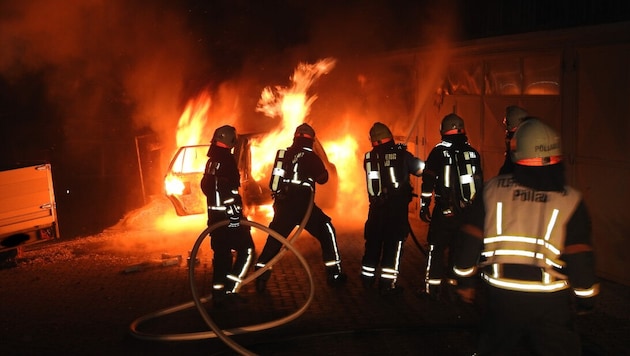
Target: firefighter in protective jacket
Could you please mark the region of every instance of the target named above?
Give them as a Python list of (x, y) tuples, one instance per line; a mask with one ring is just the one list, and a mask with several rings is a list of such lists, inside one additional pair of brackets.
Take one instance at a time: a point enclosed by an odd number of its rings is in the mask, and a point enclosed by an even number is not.
[(479, 355), (514, 354), (527, 350), (530, 354), (569, 355), (581, 355), (579, 336), (575, 327), (575, 310), (589, 310), (593, 308), (599, 289), (595, 274), (593, 248), (592, 250), (590, 218), (580, 192), (566, 185), (560, 138), (552, 128), (535, 118), (530, 118), (518, 127), (512, 141), (512, 154), (515, 165), (513, 174), (500, 175), (488, 181), (484, 189), (484, 208), (479, 210), (477, 222), (465, 228), (471, 237), (483, 238), (483, 250), (480, 256), (481, 277), (486, 287), (485, 314), (482, 318), (482, 327), (479, 346)]
[[(208, 214), (208, 227), (223, 220), (229, 220), (229, 224), (216, 229), (211, 232), (211, 247), (213, 251), (213, 304), (218, 305), (229, 295), (235, 293), (251, 265), (255, 249), (249, 228), (239, 224), (242, 217), (242, 200), (239, 193), (240, 181), (240, 176), (232, 150), (236, 142), (237, 135), (234, 127), (226, 125), (220, 127), (215, 130), (208, 153), (208, 159), (203, 177), (201, 181), (201, 189), (207, 198)], [(236, 258), (233, 259), (232, 251), (236, 251)]]
[[(329, 174), (322, 160), (313, 150), (315, 132), (309, 124), (302, 124), (296, 128), (292, 145), (286, 149), (278, 150), (270, 181), (270, 187), (273, 193), (274, 201), (273, 205), (274, 215), (269, 227), (286, 238), (297, 225), (303, 220), (315, 191), (316, 184), (325, 184), (329, 178)], [(322, 252), (322, 256), (326, 271), (328, 284), (334, 285), (345, 282), (347, 277), (342, 271), (340, 252), (338, 248), (336, 232), (330, 218), (317, 206), (314, 201), (310, 217), (306, 223), (305, 229), (320, 242)], [(256, 270), (265, 267), (268, 262), (279, 253), (283, 244), (269, 235), (256, 264)], [(258, 292), (265, 292), (266, 284), (271, 274), (271, 269), (269, 269), (256, 279), (256, 288)]]
[(396, 294), (402, 291), (402, 287), (397, 285), (404, 242), (409, 233), (408, 208), (413, 196), (413, 189), (410, 182), (409, 175), (421, 176), (425, 163), (411, 154), (403, 144), (396, 144), (389, 128), (382, 123), (376, 122), (370, 130), (370, 138), (373, 149), (365, 154), (364, 165), (369, 203), (369, 209), (364, 231), (365, 247), (362, 263), (361, 275), (363, 284), (366, 288), (372, 288), (378, 276), (380, 294)]
[[(420, 297), (429, 297), (435, 300), (449, 300), (453, 298), (458, 279), (472, 273), (472, 270), (458, 267), (458, 260), (464, 251), (457, 250), (461, 242), (459, 229), (476, 200), (481, 192), (483, 185), (483, 179), (480, 155), (468, 142), (463, 119), (455, 114), (449, 114), (442, 119), (440, 131), (442, 139), (433, 149), (428, 156), (422, 178), (420, 219), (429, 224), (427, 239), (429, 250), (423, 287), (418, 291)], [(434, 196), (434, 206), (431, 214), (430, 208), (431, 200)]]

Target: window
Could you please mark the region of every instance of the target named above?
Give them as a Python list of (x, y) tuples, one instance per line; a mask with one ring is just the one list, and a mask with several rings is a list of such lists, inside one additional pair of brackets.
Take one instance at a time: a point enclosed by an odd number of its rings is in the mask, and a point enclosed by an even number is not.
[(517, 57), (513, 59), (508, 59), (492, 61), (487, 62), (487, 69), (485, 95), (522, 95), (522, 75), (520, 61)]
[(546, 55), (542, 56), (517, 58), (511, 58), (499, 60), (486, 61), (486, 80), (485, 95), (507, 96), (514, 95), (559, 95), (559, 88), (561, 68), (561, 58), (557, 55)]
[(559, 89), (561, 66), (561, 59), (557, 56), (548, 55), (550, 56), (532, 57), (523, 58), (523, 73), (524, 71), (523, 80), (524, 88), (523, 92), (527, 95), (559, 95)]
[(448, 95), (481, 95), (483, 72), (483, 66), (481, 61), (476, 61), (474, 62), (465, 62), (453, 64), (450, 65), (443, 85), (442, 92)]

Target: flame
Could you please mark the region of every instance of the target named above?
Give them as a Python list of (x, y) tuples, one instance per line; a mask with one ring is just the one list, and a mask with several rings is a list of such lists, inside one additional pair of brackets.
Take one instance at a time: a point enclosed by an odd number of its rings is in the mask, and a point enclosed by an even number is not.
[(327, 141), (322, 144), (331, 162), (335, 163), (339, 180), (338, 194), (341, 199), (337, 199), (335, 211), (356, 211), (358, 207), (364, 205), (365, 193), (362, 161), (356, 158), (361, 156), (357, 139), (350, 134), (345, 134), (341, 139), (333, 141)]
[[(275, 157), (276, 149), (289, 146), (293, 136), (293, 130), (302, 123), (307, 122), (311, 106), (317, 100), (317, 95), (308, 96), (308, 91), (316, 80), (333, 69), (336, 62), (333, 58), (327, 58), (312, 64), (300, 63), (291, 78), (292, 85), (288, 87), (268, 87), (263, 90), (256, 110), (271, 118), (280, 118), (281, 122), (276, 130), (255, 141), (252, 145), (252, 177), (259, 181), (266, 181)], [(336, 167), (339, 184), (335, 209), (339, 212), (356, 211), (366, 206), (362, 160), (356, 158), (361, 156), (357, 139), (351, 134), (345, 134), (341, 133), (341, 137), (326, 138), (321, 143), (329, 159)], [(271, 208), (267, 207), (271, 218), (273, 212)]]
[(176, 139), (177, 147), (199, 144), (201, 139), (200, 134), (204, 132), (204, 128), (208, 118), (208, 114), (212, 101), (210, 93), (206, 91), (202, 91), (198, 97), (189, 100), (184, 111), (179, 119), (177, 128)]
[[(187, 146), (200, 144), (204, 130), (206, 126), (209, 115), (209, 109), (211, 108), (212, 100), (209, 92), (203, 91), (195, 98), (189, 100), (184, 110), (179, 119), (176, 134), (176, 141), (177, 147)], [(173, 168), (176, 172), (169, 172), (165, 178), (164, 183), (164, 190), (167, 195), (180, 195), (190, 193), (181, 178), (173, 173), (184, 173), (197, 172), (203, 169), (205, 165), (205, 157), (186, 157), (175, 162)]]
[(269, 172), (271, 166), (275, 159), (275, 154), (278, 148), (287, 147), (291, 144), (294, 128), (305, 122), (310, 112), (311, 105), (317, 98), (316, 94), (309, 96), (307, 92), (315, 81), (332, 70), (336, 64), (336, 60), (332, 58), (325, 58), (313, 64), (299, 63), (292, 77), (290, 78), (292, 85), (288, 87), (266, 87), (261, 94), (256, 110), (273, 119), (282, 119), (277, 128), (263, 137), (252, 142), (252, 177), (257, 180), (264, 180)]
[[(266, 184), (278, 149), (290, 146), (292, 142), (293, 132), (298, 125), (309, 121), (310, 108), (317, 99), (317, 95), (307, 93), (314, 82), (334, 68), (336, 60), (332, 58), (326, 58), (312, 64), (299, 63), (290, 79), (290, 85), (286, 87), (278, 86), (264, 88), (255, 110), (274, 120), (278, 120), (275, 129), (260, 136), (251, 138), (251, 177), (260, 184)], [(356, 211), (365, 205), (364, 181), (362, 163), (357, 140), (351, 133), (349, 126), (346, 130), (336, 129), (338, 136), (322, 138), (318, 136), (330, 162), (335, 165), (339, 183), (335, 211)], [(210, 93), (204, 91), (195, 98), (189, 100), (185, 109), (179, 119), (176, 138), (178, 147), (199, 144), (204, 128), (208, 126), (211, 114), (212, 99)], [(254, 220), (273, 218), (273, 209), (270, 204), (252, 207), (247, 216)], [(170, 181), (167, 176), (166, 182), (168, 191), (181, 194), (185, 187), (175, 178)]]

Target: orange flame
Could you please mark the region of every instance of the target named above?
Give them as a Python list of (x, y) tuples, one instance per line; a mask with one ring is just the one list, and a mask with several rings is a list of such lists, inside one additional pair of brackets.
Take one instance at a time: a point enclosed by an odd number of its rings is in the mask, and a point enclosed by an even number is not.
[[(256, 110), (272, 118), (282, 118), (277, 130), (266, 135), (252, 144), (252, 176), (257, 180), (266, 181), (271, 167), (274, 161), (276, 149), (290, 146), (293, 135), (293, 130), (302, 123), (307, 122), (311, 106), (317, 98), (316, 94), (309, 97), (307, 93), (315, 80), (334, 69), (335, 59), (327, 58), (312, 64), (300, 63), (296, 69), (292, 78), (292, 85), (286, 88), (280, 87), (268, 87), (263, 90)], [(329, 159), (336, 167), (339, 184), (335, 206), (335, 210), (339, 212), (357, 211), (366, 207), (362, 161), (356, 158), (361, 156), (357, 139), (350, 134), (340, 132), (340, 137), (327, 138), (321, 142)], [(356, 217), (363, 214), (351, 214)]]
[(176, 139), (177, 147), (199, 144), (201, 139), (200, 135), (203, 131), (208, 118), (208, 114), (212, 101), (210, 94), (204, 90), (197, 98), (191, 99), (188, 102), (184, 111), (180, 117), (177, 128)]
[(288, 87), (266, 87), (263, 91), (255, 111), (261, 112), (271, 118), (280, 118), (281, 121), (277, 129), (252, 143), (252, 176), (257, 180), (265, 179), (274, 160), (277, 149), (290, 146), (293, 135), (293, 130), (298, 126), (306, 121), (312, 104), (317, 99), (316, 95), (308, 96), (307, 92), (313, 83), (323, 75), (331, 71), (336, 64), (336, 60), (332, 58), (325, 58), (313, 64), (299, 63), (291, 79), (292, 85)]
[(358, 208), (365, 204), (365, 192), (362, 160), (357, 158), (361, 156), (358, 143), (355, 137), (350, 134), (346, 134), (341, 139), (334, 141), (327, 141), (322, 144), (331, 162), (335, 163), (339, 180), (339, 198), (336, 202), (336, 206), (335, 210), (342, 212), (352, 211), (356, 212)]
[[(290, 79), (291, 85), (287, 87), (267, 87), (262, 91), (256, 110), (269, 118), (278, 120), (276, 128), (262, 136), (251, 138), (251, 177), (260, 184), (267, 184), (277, 149), (291, 146), (293, 135), (293, 130), (302, 123), (307, 122), (312, 104), (317, 100), (317, 95), (309, 95), (308, 91), (314, 82), (334, 68), (337, 60), (328, 57), (313, 64), (299, 63)], [(331, 163), (335, 165), (339, 182), (335, 210), (340, 212), (355, 211), (366, 205), (365, 199), (363, 170), (361, 156), (357, 139), (346, 130), (336, 130), (339, 136), (335, 137), (328, 137), (320, 142)], [(185, 109), (179, 119), (176, 138), (178, 147), (199, 144), (202, 139), (204, 128), (210, 125), (212, 100), (211, 95), (204, 91), (197, 97), (189, 100)], [(270, 206), (256, 206), (252, 211), (258, 218), (272, 218), (274, 209)], [(225, 121), (220, 124), (230, 124)]]

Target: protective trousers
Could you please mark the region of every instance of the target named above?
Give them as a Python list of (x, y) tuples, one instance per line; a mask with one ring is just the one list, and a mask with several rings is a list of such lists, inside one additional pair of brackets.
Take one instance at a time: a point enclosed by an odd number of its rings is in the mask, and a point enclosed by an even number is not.
[(361, 274), (365, 286), (370, 287), (379, 276), (379, 288), (384, 289), (391, 289), (396, 288), (402, 255), (404, 242), (409, 233), (408, 210), (408, 200), (404, 197), (396, 197), (385, 200), (371, 202), (364, 230), (365, 247), (363, 256)]
[(425, 275), (425, 292), (435, 298), (439, 297), (440, 292), (444, 289), (456, 285), (456, 280), (451, 268), (456, 264), (454, 260), (457, 255), (457, 251), (460, 234), (461, 219), (458, 215), (446, 216), (439, 209), (434, 209), (427, 236), (427, 241), (429, 245), (429, 253)]
[(545, 355), (581, 355), (581, 346), (576, 326), (575, 315), (572, 310), (572, 298), (570, 289), (547, 293), (541, 292), (521, 292), (502, 289), (487, 285), (485, 289), (486, 300), (477, 353), (479, 355), (501, 355), (522, 354)]
[[(337, 275), (341, 273), (341, 259), (338, 247), (336, 232), (331, 220), (318, 206), (314, 204), (312, 210), (310, 217), (304, 229), (318, 240), (320, 244), (322, 252), (322, 258), (329, 276), (333, 275)], [(286, 238), (291, 232), (302, 220), (307, 210), (309, 201), (302, 199), (286, 199), (282, 200), (277, 200), (274, 204), (274, 217), (268, 227)], [(258, 268), (262, 267), (278, 254), (283, 244), (269, 235), (258, 259), (256, 266)], [(264, 278), (268, 278), (270, 274), (266, 274)]]
[[(253, 241), (248, 227), (242, 226), (235, 228), (230, 228), (223, 226), (213, 231), (211, 235), (211, 247), (214, 253), (213, 260), (213, 292), (221, 294), (234, 292), (249, 269), (253, 259), (255, 249)], [(236, 251), (236, 257), (233, 256), (232, 250)]]

